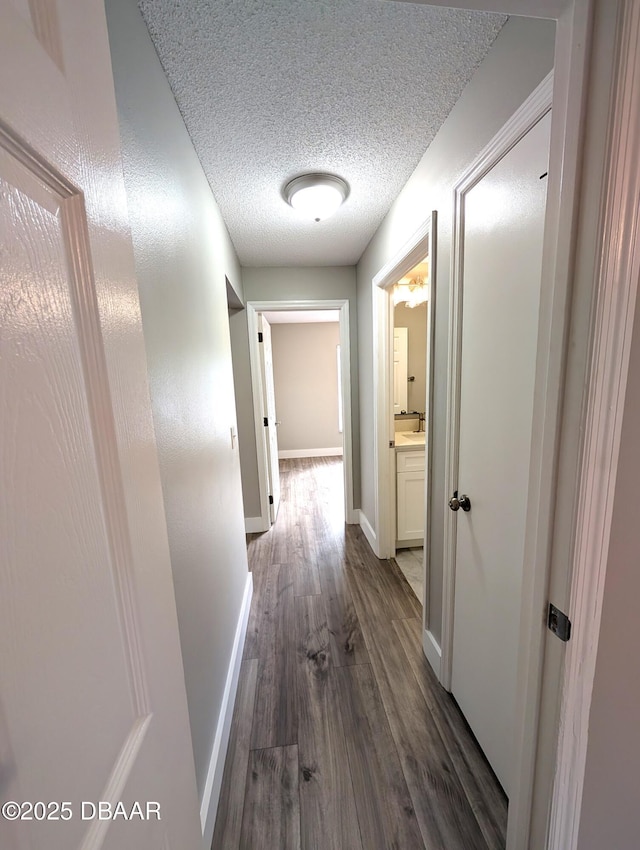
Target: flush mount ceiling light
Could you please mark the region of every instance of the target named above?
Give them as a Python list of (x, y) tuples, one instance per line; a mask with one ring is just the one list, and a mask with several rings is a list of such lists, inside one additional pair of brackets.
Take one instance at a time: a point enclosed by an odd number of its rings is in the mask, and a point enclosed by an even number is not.
[(349, 192), (348, 184), (342, 179), (333, 175), (320, 173), (313, 173), (299, 176), (287, 183), (283, 191), (284, 198), (291, 206), (302, 214), (317, 221), (325, 219), (334, 214), (347, 197)]

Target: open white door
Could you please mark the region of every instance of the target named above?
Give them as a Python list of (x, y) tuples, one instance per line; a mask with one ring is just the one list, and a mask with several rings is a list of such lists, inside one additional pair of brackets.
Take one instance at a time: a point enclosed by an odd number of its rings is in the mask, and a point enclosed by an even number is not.
[(276, 521), (280, 499), (280, 485), (277, 428), (278, 424), (276, 414), (271, 335), (270, 324), (264, 316), (259, 314), (260, 342), (259, 346), (263, 388), (264, 392), (264, 409), (263, 413), (267, 435), (266, 443), (267, 449), (267, 464), (269, 488), (270, 520), (272, 524)]
[[(9, 804), (0, 818), (0, 847), (10, 850), (158, 850), (199, 848), (202, 841), (166, 532), (146, 374), (146, 364), (122, 176), (116, 113), (103, 2), (17, 0), (0, 4), (0, 280), (0, 792), (0, 803)], [(134, 820), (107, 817), (120, 801)]]
[(464, 195), (461, 238), (464, 248), (461, 287), (462, 334), (460, 372), (459, 457), (457, 487), (472, 503), (456, 513), (455, 550), (455, 602), (451, 690), (508, 795), (511, 788), (520, 610), (531, 440), (549, 144), (551, 117), (550, 111)]

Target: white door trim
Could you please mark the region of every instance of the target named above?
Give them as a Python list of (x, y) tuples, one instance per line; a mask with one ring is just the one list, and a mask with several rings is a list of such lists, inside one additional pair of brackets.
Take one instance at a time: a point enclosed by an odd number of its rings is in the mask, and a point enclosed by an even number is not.
[(260, 360), (260, 353), (258, 347), (258, 311), (248, 302), (246, 306), (249, 343), (250, 366), (256, 447), (260, 509), (260, 526), (259, 531), (268, 531), (271, 525), (270, 520), (268, 474), (268, 459), (265, 429), (263, 423), (263, 415), (265, 396), (262, 378)]
[[(264, 404), (262, 411), (263, 421), (268, 423), (265, 427), (265, 440), (267, 463), (267, 476), (269, 500), (269, 512), (270, 524), (274, 524), (279, 510), (281, 490), (280, 485), (278, 442), (277, 431), (278, 420), (275, 405), (275, 387), (271, 338), (271, 324), (264, 315), (258, 314), (259, 339), (263, 343), (258, 346), (260, 361), (260, 373)], [(270, 362), (271, 369), (267, 368)], [(274, 441), (276, 448), (274, 452)]]
[(343, 415), (343, 461), (345, 504), (345, 519), (348, 524), (356, 524), (358, 518), (353, 506), (353, 456), (352, 433), (351, 381), (350, 325), (349, 302), (347, 298), (328, 300), (250, 301), (246, 303), (253, 399), (261, 515), (263, 530), (269, 530), (269, 510), (267, 486), (267, 458), (262, 409), (263, 391), (260, 375), (258, 341), (258, 313), (276, 311), (303, 310), (339, 310), (339, 316), (341, 380)]
[(596, 663), (622, 423), (628, 373), (631, 340), (640, 271), (640, 218), (637, 207), (640, 194), (640, 163), (636, 154), (640, 146), (640, 63), (636, 49), (640, 36), (640, 0), (629, 0), (619, 21), (620, 53), (615, 101), (613, 110), (608, 179), (601, 213), (602, 233), (599, 263), (595, 270), (598, 280), (594, 333), (588, 383), (585, 441), (582, 451), (570, 611), (574, 631), (566, 653), (556, 775), (552, 803), (548, 850), (573, 850), (577, 849), (588, 739), (588, 727)]
[[(374, 495), (375, 553), (378, 558), (390, 558), (395, 554), (394, 510), (393, 499), (395, 485), (389, 446), (389, 431), (393, 408), (392, 370), (393, 366), (392, 338), (393, 328), (393, 313), (391, 305), (390, 287), (429, 253), (430, 300), (428, 338), (427, 406), (425, 428), (428, 434), (432, 434), (432, 351), (434, 338), (433, 324), (436, 293), (437, 261), (434, 235), (436, 230), (437, 213), (433, 211), (400, 249), (377, 273), (372, 280), (373, 362), (374, 432)], [(425, 485), (429, 494), (431, 473), (431, 442), (429, 439), (426, 449)], [(429, 534), (429, 511), (427, 510), (425, 537)]]

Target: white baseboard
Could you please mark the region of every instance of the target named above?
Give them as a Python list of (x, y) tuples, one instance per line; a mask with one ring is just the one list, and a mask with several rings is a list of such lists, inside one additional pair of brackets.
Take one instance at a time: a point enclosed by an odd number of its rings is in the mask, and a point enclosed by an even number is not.
[(442, 655), (441, 648), (432, 634), (429, 630), (425, 629), (423, 632), (423, 647), (424, 653), (429, 663), (439, 680), (441, 679), (441, 657)]
[(341, 447), (314, 449), (284, 450), (279, 450), (278, 455), (279, 459), (316, 457), (331, 456), (343, 456), (343, 448)]
[(227, 751), (234, 706), (253, 590), (253, 581), (252, 574), (248, 573), (234, 640), (216, 732), (200, 810), (201, 823), (205, 847), (211, 847)]
[(245, 533), (257, 533), (267, 531), (269, 530), (269, 526), (265, 527), (264, 521), (262, 517), (258, 516), (259, 517), (245, 517)]
[(377, 536), (363, 511), (359, 508), (359, 524), (363, 531), (363, 532), (373, 551), (377, 554)]

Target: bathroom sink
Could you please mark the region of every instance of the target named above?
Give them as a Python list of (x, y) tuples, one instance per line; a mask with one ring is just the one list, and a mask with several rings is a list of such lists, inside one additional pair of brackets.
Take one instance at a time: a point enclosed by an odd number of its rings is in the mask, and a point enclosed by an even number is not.
[(396, 432), (396, 446), (405, 446), (413, 444), (423, 446), (425, 443), (425, 431), (420, 432)]

